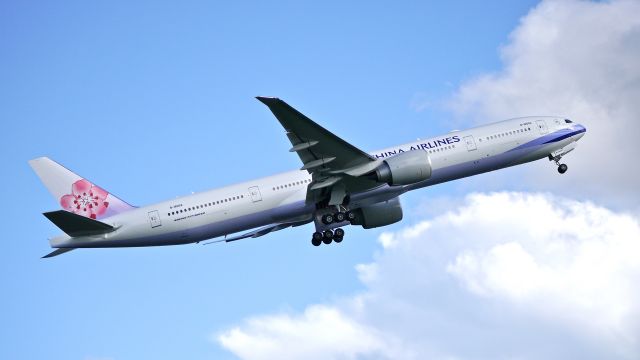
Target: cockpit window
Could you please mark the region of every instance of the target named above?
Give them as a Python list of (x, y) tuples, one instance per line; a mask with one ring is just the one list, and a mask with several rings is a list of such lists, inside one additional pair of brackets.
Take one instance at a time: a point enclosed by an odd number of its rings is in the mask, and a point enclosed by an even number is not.
[(571, 120), (567, 119), (563, 120), (566, 122), (564, 123), (573, 123)]

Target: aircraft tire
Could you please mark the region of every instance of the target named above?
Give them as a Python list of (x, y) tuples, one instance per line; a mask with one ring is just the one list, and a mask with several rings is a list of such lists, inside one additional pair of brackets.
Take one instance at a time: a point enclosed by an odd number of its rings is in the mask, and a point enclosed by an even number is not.
[(561, 174), (563, 174), (568, 170), (568, 166), (565, 164), (560, 164), (558, 168), (558, 172)]
[(322, 242), (325, 244), (329, 244), (332, 242), (334, 235), (333, 231), (329, 230), (325, 230), (323, 233), (323, 237)]
[(333, 241), (337, 243), (339, 243), (343, 240), (344, 236), (345, 233), (343, 229), (339, 228), (334, 231), (334, 236)]
[(311, 241), (313, 246), (317, 246), (321, 245), (323, 237), (323, 234), (320, 232), (314, 232), (312, 236), (312, 240)]
[(332, 223), (333, 221), (334, 223), (334, 216), (331, 214), (324, 214), (321, 219), (324, 224), (327, 225)]
[(338, 223), (344, 222), (346, 218), (346, 214), (343, 212), (338, 212), (334, 214), (334, 221)]
[(351, 211), (347, 211), (345, 214), (346, 220), (352, 223), (356, 220), (356, 216), (355, 212)]

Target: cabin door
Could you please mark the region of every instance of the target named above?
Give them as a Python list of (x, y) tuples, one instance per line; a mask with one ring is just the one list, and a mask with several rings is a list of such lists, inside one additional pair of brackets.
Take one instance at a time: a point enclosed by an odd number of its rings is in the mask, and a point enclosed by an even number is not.
[(161, 222), (159, 214), (160, 213), (156, 210), (152, 211), (151, 210), (148, 214), (149, 220), (151, 227), (152, 228), (158, 227), (162, 225)]
[(262, 199), (260, 191), (258, 186), (254, 186), (249, 188), (249, 192), (253, 203), (257, 202), (262, 201)]
[(464, 137), (464, 140), (468, 151), (472, 151), (477, 149), (473, 136), (469, 135), (469, 136)]
[(537, 120), (536, 123), (538, 128), (540, 132), (540, 134), (546, 134), (548, 133), (548, 129), (546, 123), (543, 121), (545, 120)]

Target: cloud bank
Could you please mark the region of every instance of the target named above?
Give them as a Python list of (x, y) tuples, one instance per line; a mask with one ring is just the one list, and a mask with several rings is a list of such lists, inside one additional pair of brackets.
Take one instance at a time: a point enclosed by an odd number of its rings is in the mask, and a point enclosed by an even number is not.
[(544, 194), (508, 193), (470, 194), (458, 208), (394, 233), (384, 233), (379, 240), (383, 248), (372, 263), (357, 266), (358, 277), (365, 284), (367, 291), (332, 303), (311, 305), (301, 314), (282, 313), (249, 318), (244, 323), (215, 335), (215, 339), (224, 347), (242, 359), (293, 358), (329, 359), (382, 358), (435, 358), (440, 359), (463, 358), (602, 358), (636, 359), (640, 354), (640, 233), (639, 219), (629, 214), (614, 212), (587, 202), (579, 202)]
[[(566, 175), (571, 181), (571, 188), (564, 190), (575, 196), (584, 196), (621, 207), (638, 206), (640, 173), (636, 160), (640, 153), (640, 142), (636, 140), (640, 132), (640, 17), (640, 1), (543, 1), (521, 20), (520, 25), (511, 33), (509, 43), (501, 49), (504, 66), (500, 72), (482, 75), (463, 84), (450, 102), (450, 108), (460, 116), (482, 123), (508, 118), (531, 115), (556, 115), (565, 116), (585, 125), (589, 133), (579, 142), (577, 150), (565, 159), (571, 169)], [(554, 185), (553, 166), (541, 163), (523, 168), (527, 175), (523, 177), (530, 188), (544, 189)]]

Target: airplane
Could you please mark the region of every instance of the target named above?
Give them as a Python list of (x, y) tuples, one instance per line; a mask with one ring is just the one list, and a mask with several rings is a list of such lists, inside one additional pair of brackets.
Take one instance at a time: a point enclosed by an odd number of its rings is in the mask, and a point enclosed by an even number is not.
[(343, 227), (353, 225), (367, 229), (381, 227), (398, 222), (404, 217), (399, 197), (406, 192), (454, 180), (546, 158), (555, 163), (561, 175), (569, 168), (559, 161), (574, 149), (586, 132), (586, 127), (563, 117), (545, 116), (515, 118), (387, 148), (369, 153), (363, 151), (327, 130), (277, 97), (257, 97), (273, 114), (283, 127), (292, 146), (289, 151), (297, 154), (303, 164), (300, 169), (177, 198), (142, 207), (133, 206), (47, 157), (41, 157), (29, 161), (30, 165), (63, 209), (43, 214), (65, 233), (48, 240), (55, 250), (42, 258), (49, 258), (80, 248), (140, 247), (198, 243), (210, 239), (214, 242), (230, 242), (247, 238), (257, 238), (279, 230), (314, 223), (315, 229), (310, 239), (314, 246), (341, 242), (345, 235)]

